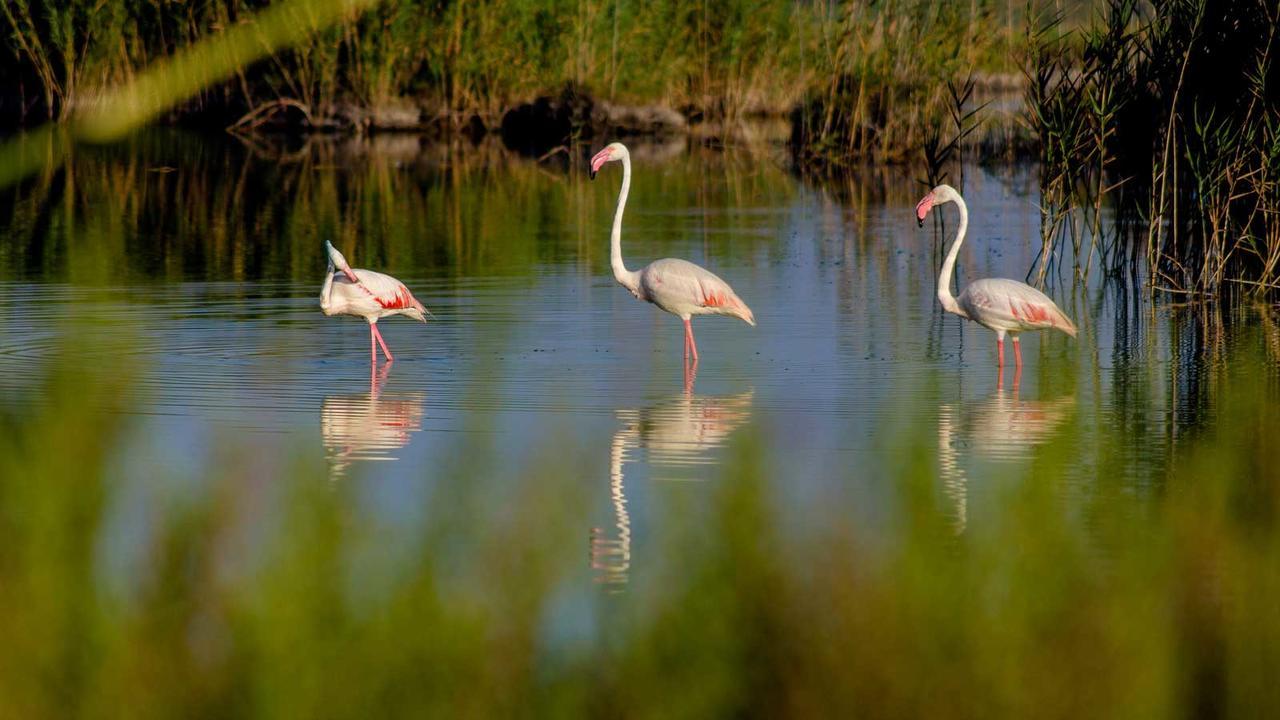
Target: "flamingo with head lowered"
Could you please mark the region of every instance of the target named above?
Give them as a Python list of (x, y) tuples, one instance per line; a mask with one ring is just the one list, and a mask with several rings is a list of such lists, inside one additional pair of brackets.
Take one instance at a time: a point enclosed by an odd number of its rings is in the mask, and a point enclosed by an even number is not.
[(350, 268), (345, 258), (330, 242), (325, 241), (329, 262), (320, 298), (320, 306), (325, 315), (350, 315), (363, 318), (369, 323), (371, 340), (371, 363), (377, 365), (377, 346), (380, 346), (388, 364), (394, 360), (376, 326), (378, 319), (391, 315), (403, 315), (425, 323), (430, 313), (399, 280), (384, 274), (368, 270)]
[(968, 219), (967, 206), (958, 192), (945, 183), (936, 187), (917, 203), (916, 214), (920, 227), (934, 206), (952, 202), (957, 204), (960, 216), (958, 232), (943, 263), (938, 282), (937, 296), (945, 311), (976, 322), (997, 333), (998, 367), (1004, 367), (1004, 339), (1007, 333), (1012, 337), (1016, 366), (1019, 370), (1022, 365), (1018, 333), (1044, 329), (1058, 329), (1074, 338), (1077, 333), (1076, 326), (1047, 295), (1027, 284), (1009, 279), (981, 279), (968, 284), (956, 298), (951, 294), (950, 285), (958, 252), (966, 234)]
[(699, 359), (691, 325), (691, 316), (696, 315), (726, 315), (738, 318), (753, 326), (755, 322), (752, 312), (725, 281), (709, 271), (686, 260), (669, 258), (657, 260), (637, 271), (628, 270), (623, 263), (621, 252), (621, 224), (630, 186), (631, 170), (629, 152), (623, 144), (614, 142), (610, 144), (593, 156), (590, 162), (590, 178), (594, 178), (604, 164), (619, 160), (623, 167), (623, 177), (611, 233), (611, 264), (615, 279), (638, 299), (646, 301), (682, 319), (685, 330), (684, 355), (687, 361), (691, 352), (694, 365)]

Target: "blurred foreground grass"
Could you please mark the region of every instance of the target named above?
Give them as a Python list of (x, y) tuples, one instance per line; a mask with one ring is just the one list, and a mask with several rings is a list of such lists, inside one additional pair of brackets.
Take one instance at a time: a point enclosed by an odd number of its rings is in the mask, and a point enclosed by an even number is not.
[[(1223, 369), (1215, 428), (1185, 438), (1153, 492), (1138, 495), (1101, 475), (1078, 499), (1064, 504), (1063, 469), (1079, 451), (1070, 433), (1039, 450), (1025, 477), (1002, 479), (990, 509), (957, 536), (927, 451), (907, 455), (892, 479), (894, 518), (873, 532), (843, 522), (818, 522), (799, 537), (784, 532), (752, 428), (744, 431), (700, 522), (655, 542), (680, 559), (623, 595), (596, 593), (585, 575), (584, 493), (570, 446), (533, 451), (527, 481), (493, 505), (480, 502), (495, 434), (479, 433), (438, 465), (440, 489), (425, 502), (428, 522), (408, 539), (360, 522), (354, 508), (359, 479), (329, 484), (314, 460), (264, 462), (241, 447), (215, 447), (202, 488), (130, 514), (115, 452), (132, 422), (119, 406), (139, 368), (80, 364), (72, 331), (31, 407), (4, 409), (0, 424), (0, 717), (130, 716), (727, 716), (1073, 717), (1272, 716), (1280, 709), (1280, 558), (1279, 411), (1241, 370)], [(130, 571), (114, 560), (120, 533), (134, 537)]]

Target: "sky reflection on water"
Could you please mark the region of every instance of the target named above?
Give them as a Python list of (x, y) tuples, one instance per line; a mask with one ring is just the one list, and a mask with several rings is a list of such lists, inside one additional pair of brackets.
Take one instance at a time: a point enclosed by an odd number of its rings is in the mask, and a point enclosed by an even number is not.
[[(1204, 373), (1224, 358), (1234, 324), (1204, 312), (1152, 305), (1116, 282), (1073, 285), (1061, 271), (1046, 290), (1081, 327), (1080, 338), (1027, 335), (1018, 392), (997, 389), (992, 333), (942, 313), (935, 298), (936, 273), (955, 222), (917, 229), (911, 209), (923, 189), (905, 171), (889, 169), (823, 185), (796, 178), (767, 153), (636, 147), (634, 183), (623, 232), (623, 253), (632, 267), (669, 255), (699, 262), (728, 280), (757, 314), (756, 329), (726, 318), (695, 318), (701, 361), (690, 393), (684, 394), (680, 321), (634, 300), (608, 274), (608, 233), (618, 180), (604, 176), (589, 184), (583, 163), (546, 167), (496, 151), (395, 141), (386, 152), (358, 142), (316, 145), (270, 157), (226, 139), (151, 132), (122, 145), (86, 149), (0, 196), (7, 228), (0, 236), (0, 390), (10, 403), (36, 403), (44, 363), (71, 326), (87, 338), (82, 362), (124, 354), (139, 373), (127, 408), (141, 423), (121, 452), (121, 476), (167, 467), (195, 477), (199, 464), (217, 462), (217, 445), (238, 443), (327, 460), (328, 473), (344, 482), (367, 482), (370, 507), (391, 517), (414, 517), (406, 497), (426, 497), (463, 448), (480, 443), (489, 461), (485, 486), (507, 492), (524, 480), (540, 449), (568, 441), (586, 461), (571, 471), (598, 496), (591, 543), (645, 542), (673, 480), (716, 479), (726, 448), (749, 425), (773, 471), (779, 502), (800, 516), (837, 505), (874, 526), (890, 494), (876, 479), (926, 452), (962, 527), (973, 522), (974, 484), (980, 476), (1021, 468), (1067, 426), (1083, 439), (1071, 475), (1090, 483), (1102, 452), (1124, 457), (1125, 481), (1140, 489), (1165, 468), (1173, 438), (1209, 419), (1213, 390)], [(964, 193), (972, 212), (970, 237), (959, 260), (959, 285), (978, 277), (1025, 277), (1035, 261), (1038, 222), (1033, 175), (1025, 167), (966, 170)], [(358, 319), (323, 317), (317, 305), (326, 238), (340, 239), (353, 265), (393, 273), (439, 318), (423, 326), (394, 317), (379, 324), (397, 360), (371, 389), (367, 329)], [(618, 527), (625, 494), (628, 532)]]

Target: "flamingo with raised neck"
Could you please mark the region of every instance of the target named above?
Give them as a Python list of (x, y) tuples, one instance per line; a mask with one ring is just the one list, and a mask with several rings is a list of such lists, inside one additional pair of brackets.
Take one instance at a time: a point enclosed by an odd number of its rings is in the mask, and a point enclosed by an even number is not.
[(699, 360), (691, 324), (692, 315), (725, 315), (738, 318), (754, 326), (753, 313), (726, 282), (712, 272), (686, 260), (671, 258), (657, 260), (636, 271), (628, 270), (623, 262), (621, 250), (621, 224), (631, 182), (631, 165), (629, 152), (623, 144), (615, 142), (608, 145), (593, 156), (590, 162), (590, 176), (592, 180), (606, 162), (621, 161), (623, 168), (623, 176), (611, 232), (611, 265), (615, 279), (638, 299), (646, 301), (682, 319), (685, 330), (684, 356), (687, 363), (691, 352), (694, 365)]
[(997, 336), (998, 368), (1004, 367), (1004, 340), (1007, 333), (1012, 339), (1017, 369), (1022, 366), (1018, 333), (1046, 329), (1058, 329), (1074, 338), (1078, 332), (1076, 326), (1047, 295), (1027, 284), (1009, 279), (982, 279), (971, 282), (956, 296), (952, 295), (950, 287), (959, 250), (965, 238), (968, 221), (967, 207), (961, 195), (949, 185), (943, 184), (937, 186), (920, 200), (916, 207), (916, 216), (920, 227), (932, 208), (950, 202), (955, 202), (959, 210), (960, 220), (958, 231), (942, 266), (938, 281), (937, 296), (944, 310), (977, 323), (995, 332)]

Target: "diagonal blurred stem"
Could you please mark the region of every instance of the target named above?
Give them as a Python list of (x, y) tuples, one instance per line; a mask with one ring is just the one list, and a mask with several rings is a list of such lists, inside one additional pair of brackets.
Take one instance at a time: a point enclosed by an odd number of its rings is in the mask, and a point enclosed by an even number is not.
[[(238, 70), (279, 50), (298, 44), (311, 35), (345, 18), (352, 17), (377, 4), (380, 0), (284, 0), (216, 35), (195, 43), (152, 65), (119, 88), (102, 88), (92, 102), (72, 120), (70, 139), (94, 142), (106, 142), (118, 139), (207, 87), (230, 77)], [(46, 139), (56, 134), (49, 126), (0, 145), (0, 188), (12, 184), (43, 167), (49, 154), (38, 149), (47, 146), (60, 153), (68, 144), (60, 134), (50, 146)]]
[(287, 0), (269, 7), (248, 22), (238, 24), (224, 32), (194, 44), (153, 65), (119, 90), (103, 92), (100, 100), (74, 121), (75, 135), (82, 139), (101, 142), (116, 139), (153, 118), (166, 109), (211, 85), (229, 77), (237, 70), (281, 48), (291, 46), (345, 17), (358, 14), (379, 0)]

